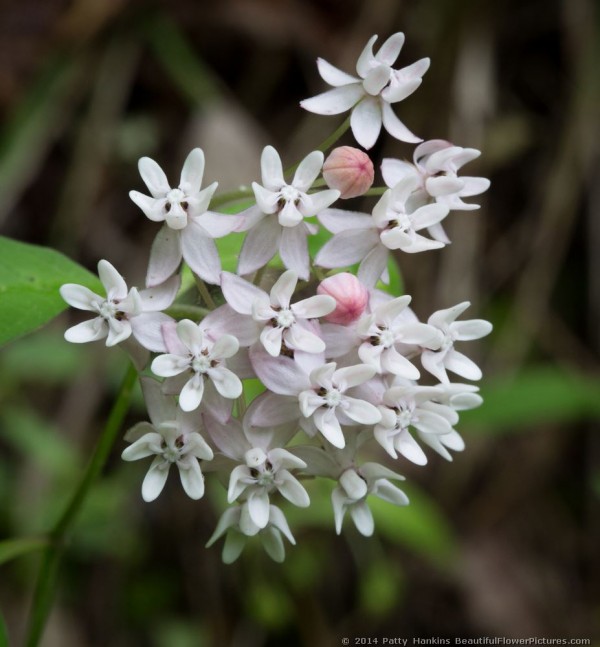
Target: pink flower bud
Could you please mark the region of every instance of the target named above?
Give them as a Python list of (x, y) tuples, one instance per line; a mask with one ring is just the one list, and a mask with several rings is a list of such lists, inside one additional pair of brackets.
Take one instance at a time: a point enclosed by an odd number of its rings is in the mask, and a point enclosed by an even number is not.
[(343, 199), (362, 195), (371, 187), (374, 177), (374, 169), (372, 161), (367, 154), (356, 148), (348, 146), (342, 146), (334, 149), (327, 158), (323, 166), (323, 176), (329, 188), (339, 190)]
[(343, 272), (327, 278), (322, 281), (317, 288), (317, 293), (321, 295), (327, 295), (332, 296), (335, 300), (337, 305), (334, 311), (324, 318), (331, 323), (347, 325), (358, 319), (362, 315), (365, 310), (369, 300), (369, 293), (367, 289), (353, 274)]

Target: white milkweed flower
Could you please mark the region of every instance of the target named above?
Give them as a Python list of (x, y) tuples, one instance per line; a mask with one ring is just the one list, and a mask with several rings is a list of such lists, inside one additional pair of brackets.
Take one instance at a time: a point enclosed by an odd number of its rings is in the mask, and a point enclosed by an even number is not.
[(323, 152), (314, 151), (305, 157), (299, 165), (290, 184), (285, 181), (281, 159), (274, 147), (266, 146), (261, 156), (262, 186), (254, 181), (252, 185), (257, 204), (245, 212), (245, 223), (242, 228), (249, 230), (240, 253), (237, 273), (244, 275), (254, 271), (265, 265), (278, 251), (284, 265), (289, 269), (294, 270), (301, 279), (308, 280), (310, 274), (307, 235), (316, 232), (315, 226), (304, 221), (305, 217), (314, 216), (332, 204), (340, 195), (339, 191), (330, 189), (309, 194), (308, 191), (321, 171), (324, 159)]
[(276, 506), (270, 504), (267, 527), (261, 528), (254, 523), (249, 513), (248, 504), (244, 504), (227, 509), (218, 521), (216, 529), (206, 545), (207, 549), (225, 534), (225, 541), (222, 553), (222, 561), (227, 564), (233, 563), (239, 556), (244, 548), (248, 537), (258, 535), (267, 554), (275, 561), (281, 563), (285, 558), (285, 548), (283, 542), (282, 535), (286, 537), (292, 545), (296, 543), (283, 512)]
[(192, 321), (185, 319), (177, 323), (176, 330), (177, 336), (181, 344), (176, 353), (173, 352), (157, 356), (152, 362), (151, 369), (156, 375), (169, 378), (184, 373), (192, 374), (183, 387), (179, 396), (179, 406), (185, 411), (192, 411), (200, 406), (204, 393), (204, 381), (209, 378), (219, 394), (228, 399), (235, 399), (241, 395), (242, 387), (240, 379), (226, 367), (224, 360), (233, 356), (239, 350), (239, 341), (231, 335), (224, 334), (213, 342), (203, 332), (200, 326)]
[(325, 344), (321, 338), (310, 329), (309, 320), (327, 315), (335, 309), (336, 303), (332, 297), (325, 295), (315, 295), (291, 304), (291, 299), (296, 287), (298, 278), (294, 270), (288, 270), (281, 275), (268, 294), (263, 290), (239, 277), (226, 271), (222, 273), (221, 288), (230, 307), (238, 313), (245, 315), (261, 328), (259, 338), (266, 351), (275, 358), (281, 354), (283, 343), (288, 349), (304, 351), (310, 353), (322, 353), (325, 349)]
[(99, 296), (86, 287), (75, 284), (66, 284), (61, 286), (60, 293), (63, 299), (70, 305), (76, 308), (96, 313), (97, 317), (69, 328), (65, 333), (65, 340), (75, 343), (83, 343), (106, 338), (106, 346), (113, 346), (127, 340), (132, 334), (146, 348), (155, 352), (163, 352), (165, 348), (160, 326), (173, 320), (159, 311), (168, 308), (175, 298), (180, 282), (179, 277), (174, 277), (157, 287), (139, 291), (134, 287), (128, 290), (125, 281), (112, 264), (102, 259), (98, 264), (98, 274), (106, 292), (106, 297)]
[(363, 400), (346, 395), (346, 390), (364, 383), (375, 375), (375, 369), (366, 365), (360, 365), (350, 366), (337, 369), (336, 363), (331, 362), (313, 370), (310, 374), (311, 388), (300, 392), (298, 396), (301, 412), (305, 418), (312, 418), (317, 429), (334, 447), (341, 448), (345, 447), (346, 441), (341, 425), (372, 424), (379, 422), (381, 415), (375, 406)]
[(170, 467), (174, 463), (179, 471), (181, 483), (187, 495), (193, 499), (200, 499), (204, 493), (204, 481), (199, 460), (211, 461), (214, 453), (200, 434), (197, 420), (177, 407), (174, 398), (164, 395), (161, 391), (160, 383), (150, 378), (142, 378), (142, 387), (151, 422), (140, 422), (126, 433), (125, 439), (132, 444), (123, 451), (122, 458), (127, 461), (134, 461), (151, 456), (155, 457), (142, 483), (142, 496), (145, 501), (150, 502), (157, 498), (164, 488)]
[(479, 380), (482, 376), (481, 370), (474, 362), (454, 348), (455, 341), (467, 341), (481, 338), (489, 334), (492, 329), (492, 323), (479, 319), (463, 321), (455, 321), (471, 304), (467, 301), (447, 309), (437, 311), (429, 317), (428, 324), (437, 328), (444, 335), (440, 345), (423, 351), (421, 361), (424, 368), (438, 379), (441, 383), (448, 383), (447, 370), (470, 380)]
[(368, 150), (374, 145), (379, 135), (382, 124), (389, 134), (402, 141), (416, 144), (422, 140), (415, 136), (398, 118), (392, 109), (391, 104), (401, 101), (413, 93), (422, 82), (422, 77), (429, 68), (430, 58), (424, 58), (411, 65), (398, 70), (392, 69), (404, 43), (404, 33), (398, 32), (389, 37), (374, 56), (372, 47), (379, 36), (372, 36), (357, 61), (356, 70), (359, 78), (343, 72), (319, 57), (317, 63), (320, 76), (335, 89), (300, 102), (301, 106), (311, 112), (324, 115), (332, 115), (339, 114), (351, 109), (351, 129), (358, 143)]
[(213, 239), (230, 233), (240, 225), (240, 219), (234, 216), (227, 216), (208, 211), (210, 201), (218, 185), (216, 181), (201, 191), (205, 163), (203, 150), (195, 147), (186, 158), (181, 174), (179, 186), (172, 189), (164, 172), (155, 161), (147, 157), (141, 158), (138, 165), (141, 176), (152, 196), (148, 196), (136, 191), (130, 191), (130, 197), (150, 220), (165, 223), (157, 235), (152, 246), (146, 281), (147, 285), (151, 287), (163, 282), (177, 270), (182, 258), (198, 276), (209, 283), (215, 284), (219, 283), (220, 259)]

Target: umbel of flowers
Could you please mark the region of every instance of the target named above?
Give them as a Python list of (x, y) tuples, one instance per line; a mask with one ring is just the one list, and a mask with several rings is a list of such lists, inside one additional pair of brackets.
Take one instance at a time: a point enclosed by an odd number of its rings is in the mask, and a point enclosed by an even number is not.
[[(138, 168), (150, 195), (133, 190), (129, 196), (148, 218), (160, 224), (150, 252), (145, 288), (128, 287), (120, 273), (105, 259), (97, 265), (105, 296), (73, 284), (61, 286), (62, 297), (73, 307), (90, 312), (93, 317), (65, 331), (66, 340), (77, 343), (105, 339), (107, 346), (123, 344), (139, 369), (149, 419), (127, 431), (123, 460), (149, 460), (141, 491), (145, 502), (158, 498), (170, 472), (177, 471), (185, 494), (196, 500), (205, 495), (205, 477), (214, 488), (227, 484), (227, 507), (207, 545), (224, 537), (223, 560), (234, 562), (251, 536), (258, 535), (267, 553), (278, 562), (285, 558), (284, 540), (295, 541), (280, 504), (284, 501), (301, 508), (310, 506), (307, 479), (327, 479), (331, 484), (332, 524), (340, 534), (346, 513), (363, 536), (375, 531), (368, 498), (373, 495), (400, 507), (409, 503), (400, 486), (403, 460), (425, 466), (427, 447), (447, 459), (465, 446), (456, 428), (460, 411), (481, 405), (477, 387), (468, 382), (481, 379), (480, 368), (464, 353), (466, 343), (489, 334), (492, 326), (485, 320), (464, 318), (470, 303), (446, 304), (423, 322), (412, 312), (410, 295), (393, 294), (386, 288), (390, 258), (440, 249), (450, 242), (441, 224), (451, 211), (476, 209), (479, 205), (463, 200), (487, 190), (487, 179), (460, 175), (461, 167), (480, 153), (442, 140), (422, 142), (403, 125), (392, 108), (416, 90), (430, 63), (426, 58), (401, 69), (393, 68), (405, 38), (397, 32), (373, 54), (374, 35), (358, 58), (355, 77), (319, 59), (319, 73), (334, 88), (301, 103), (307, 111), (335, 115), (351, 109), (350, 128), (361, 147), (372, 148), (383, 126), (392, 137), (416, 145), (412, 162), (386, 158), (381, 168), (386, 187), (372, 190), (373, 164), (365, 152), (347, 145), (332, 151), (325, 162), (322, 151), (312, 151), (288, 174), (276, 149), (267, 145), (261, 156), (261, 179), (252, 183), (252, 205), (233, 216), (209, 210), (218, 183), (202, 188), (205, 154), (197, 147), (186, 158), (177, 187), (173, 188), (157, 162), (142, 157)], [(245, 232), (236, 272), (222, 271), (215, 240), (235, 232)], [(195, 278), (206, 308), (187, 307), (177, 301), (185, 266)], [(345, 197), (379, 195), (368, 214), (343, 209)], [(306, 242), (320, 230), (321, 247), (312, 259)]]

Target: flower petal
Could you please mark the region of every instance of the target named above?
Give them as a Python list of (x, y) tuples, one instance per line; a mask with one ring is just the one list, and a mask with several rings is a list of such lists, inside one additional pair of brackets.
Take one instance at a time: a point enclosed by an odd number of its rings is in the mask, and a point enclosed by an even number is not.
[(265, 188), (274, 191), (278, 191), (285, 183), (283, 176), (283, 172), (281, 159), (276, 149), (272, 146), (266, 146), (261, 155), (261, 169), (262, 181)]
[(447, 369), (469, 380), (480, 380), (482, 376), (481, 369), (471, 360), (463, 354), (453, 349), (451, 349), (446, 356), (444, 363)]
[(108, 332), (108, 327), (104, 319), (97, 317), (94, 319), (80, 323), (66, 330), (64, 336), (66, 340), (72, 343), (85, 343), (98, 340), (107, 336)]
[(273, 357), (278, 357), (281, 352), (281, 348), (283, 329), (277, 326), (275, 327), (265, 326), (260, 334), (260, 341), (267, 352)]
[(148, 457), (157, 453), (157, 449), (160, 450), (161, 443), (163, 439), (161, 435), (155, 431), (153, 427), (147, 423), (140, 423), (146, 429), (150, 429), (150, 432), (146, 433), (136, 440), (122, 452), (121, 458), (126, 461), (134, 461)]
[(336, 87), (344, 86), (353, 83), (359, 82), (359, 79), (351, 75), (340, 70), (323, 59), (318, 57), (317, 61), (317, 65), (319, 73), (323, 80), (330, 85)]
[(270, 356), (261, 346), (256, 345), (250, 349), (250, 358), (253, 366), (258, 377), (269, 390), (281, 395), (296, 396), (303, 390), (310, 388), (310, 383), (307, 375), (293, 359), (285, 356), (280, 356), (276, 359)]
[(371, 68), (374, 58), (373, 50), (372, 48), (378, 37), (379, 36), (373, 34), (363, 49), (357, 61), (356, 68), (358, 74), (363, 78), (365, 77)]
[(207, 237), (204, 229), (193, 219), (186, 228), (181, 232), (181, 247), (183, 256), (186, 262), (192, 270), (195, 273), (203, 280), (211, 284), (219, 284), (221, 267), (219, 255), (215, 243), (211, 238)]
[[(380, 103), (376, 98), (368, 97), (362, 100), (353, 110), (351, 116), (351, 128), (357, 142), (366, 149), (372, 148), (376, 141), (381, 130), (382, 122), (382, 112)], [(384, 110), (386, 105), (384, 103)]]
[(162, 332), (162, 326), (174, 320), (164, 313), (156, 312), (149, 313), (143, 313), (131, 319), (130, 323), (132, 330), (134, 336), (143, 347), (153, 352), (162, 353), (166, 353), (167, 349)]
[(207, 373), (219, 394), (228, 399), (235, 399), (241, 395), (243, 388), (240, 379), (230, 370), (222, 366), (217, 366), (219, 367), (209, 369)]
[(164, 462), (164, 460), (161, 456), (157, 456), (151, 465), (146, 475), (142, 484), (142, 497), (146, 502), (150, 502), (156, 499), (162, 491), (166, 482), (170, 465)]
[(377, 407), (363, 400), (345, 396), (342, 402), (342, 410), (346, 416), (360, 424), (370, 425), (378, 423), (381, 419), (381, 414)]
[(310, 499), (308, 494), (305, 489), (295, 477), (286, 470), (280, 470), (278, 474), (278, 480), (281, 481), (277, 484), (277, 488), (282, 495), (293, 504), (299, 507), (308, 507), (310, 504)]
[(258, 491), (254, 491), (249, 495), (247, 504), (248, 506), (248, 512), (252, 521), (261, 529), (267, 526), (269, 519), (269, 497), (266, 491), (262, 490)]
[(378, 245), (378, 235), (376, 230), (354, 229), (350, 229), (336, 234), (322, 246), (315, 259), (315, 264), (328, 268), (346, 267), (362, 260)]
[(180, 232), (173, 230), (164, 224), (156, 236), (152, 245), (146, 279), (146, 285), (151, 288), (163, 283), (173, 274), (176, 272), (181, 260), (182, 256), (180, 240)]
[(198, 148), (194, 148), (188, 155), (182, 168), (179, 187), (185, 194), (194, 194), (200, 192), (204, 172), (205, 162), (205, 158), (202, 149)]
[(137, 191), (130, 191), (129, 194), (130, 199), (137, 205), (150, 220), (157, 222), (161, 222), (165, 220), (166, 213), (165, 210), (166, 200), (162, 198), (157, 199), (153, 197), (147, 196)]
[(102, 259), (98, 264), (98, 273), (100, 280), (105, 288), (107, 295), (109, 299), (113, 298), (122, 299), (126, 298), (128, 291), (126, 283), (123, 278), (110, 262)]
[(333, 312), (336, 306), (336, 302), (334, 298), (328, 295), (316, 295), (297, 302), (291, 306), (291, 310), (297, 317), (307, 319), (322, 317)]
[(386, 268), (389, 255), (388, 249), (383, 245), (377, 244), (367, 255), (361, 263), (357, 275), (358, 279), (368, 288), (373, 288), (379, 280), (381, 276)]
[(341, 449), (345, 447), (345, 438), (338, 420), (335, 413), (335, 409), (327, 407), (323, 407), (318, 409), (314, 412), (313, 417), (316, 427), (327, 440), (334, 446)]
[(326, 347), (324, 341), (315, 334), (305, 329), (297, 323), (284, 332), (284, 337), (287, 347), (297, 350), (301, 350), (310, 353), (320, 353), (324, 352)]
[(270, 300), (272, 305), (281, 308), (288, 308), (290, 305), (290, 301), (295, 289), (296, 289), (298, 278), (296, 273), (292, 270), (287, 270), (280, 276), (271, 289), (270, 294)]
[(171, 377), (179, 374), (188, 369), (190, 365), (187, 357), (182, 357), (178, 355), (170, 354), (164, 354), (156, 357), (152, 362), (151, 369), (154, 374), (161, 377)]
[(300, 106), (310, 112), (322, 115), (335, 115), (345, 112), (354, 106), (365, 94), (362, 84), (357, 82), (333, 89), (300, 102)]
[(142, 157), (138, 163), (138, 168), (143, 181), (154, 198), (164, 197), (171, 189), (166, 176), (162, 169), (155, 161), (148, 157)]
[(180, 464), (178, 465), (180, 478), (183, 489), (190, 498), (196, 500), (202, 498), (204, 491), (204, 478), (202, 474), (199, 462), (195, 458), (190, 460), (188, 464), (184, 466)]
[(187, 381), (182, 390), (179, 397), (179, 405), (183, 411), (193, 411), (199, 407), (204, 393), (204, 379), (202, 375), (195, 374)]
[(372, 535), (374, 531), (374, 520), (370, 509), (365, 501), (361, 501), (354, 504), (349, 507), (349, 512), (356, 528), (361, 535), (368, 537)]
[(306, 156), (300, 163), (297, 168), (292, 182), (292, 186), (299, 191), (306, 192), (312, 185), (321, 171), (324, 160), (324, 154), (320, 151), (313, 151)]
[(280, 256), (283, 263), (288, 269), (294, 270), (299, 278), (303, 280), (308, 280), (310, 275), (309, 264), (309, 258), (306, 229), (300, 225), (295, 227), (284, 227), (281, 236), (279, 251)]
[(393, 65), (398, 57), (405, 41), (405, 35), (401, 32), (397, 32), (390, 36), (380, 47), (375, 57), (376, 60), (389, 66)]
[(275, 255), (279, 246), (282, 230), (281, 226), (274, 217), (266, 217), (261, 221), (252, 229), (248, 233), (243, 243), (239, 258), (237, 272), (241, 275), (245, 275), (255, 271), (267, 264), (271, 258)]
[(383, 124), (388, 133), (397, 139), (409, 143), (417, 143), (422, 141), (422, 139), (414, 135), (397, 117), (389, 103), (383, 102), (382, 107), (382, 114)]
[(65, 284), (60, 287), (60, 294), (64, 301), (71, 306), (81, 310), (98, 312), (98, 308), (106, 299), (97, 295), (86, 287), (75, 284)]

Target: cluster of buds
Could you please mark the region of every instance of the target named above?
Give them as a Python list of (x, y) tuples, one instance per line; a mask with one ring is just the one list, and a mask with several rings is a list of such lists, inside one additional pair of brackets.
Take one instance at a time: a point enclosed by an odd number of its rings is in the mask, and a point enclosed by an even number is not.
[[(306, 479), (321, 478), (332, 481), (333, 522), (339, 534), (347, 511), (358, 531), (368, 537), (375, 529), (367, 498), (374, 495), (397, 506), (409, 501), (397, 484), (403, 477), (389, 466), (405, 459), (420, 466), (428, 463), (424, 445), (449, 460), (465, 446), (456, 428), (460, 411), (481, 404), (477, 387), (461, 380), (480, 380), (482, 371), (459, 349), (463, 343), (488, 335), (492, 325), (481, 319), (459, 319), (469, 305), (467, 301), (435, 312), (424, 322), (410, 308), (411, 297), (386, 291), (390, 252), (414, 253), (440, 248), (449, 242), (440, 222), (453, 210), (478, 208), (461, 199), (484, 192), (489, 184), (484, 178), (458, 177), (459, 168), (480, 153), (435, 139), (416, 146), (413, 163), (386, 158), (381, 169), (387, 186), (369, 214), (331, 207), (338, 200), (366, 194), (374, 179), (373, 163), (365, 152), (346, 146), (333, 150), (325, 162), (323, 152), (313, 151), (299, 163), (292, 178), (287, 180), (278, 151), (267, 145), (261, 156), (261, 183), (252, 183), (254, 205), (233, 216), (208, 210), (217, 182), (203, 189), (204, 153), (196, 147), (185, 160), (178, 187), (172, 188), (158, 163), (142, 157), (138, 168), (151, 196), (133, 190), (129, 196), (150, 220), (163, 223), (151, 248), (145, 289), (128, 288), (120, 273), (105, 259), (97, 267), (107, 295), (102, 297), (79, 285), (62, 285), (61, 295), (73, 307), (94, 312), (94, 317), (67, 330), (65, 339), (77, 343), (105, 339), (107, 346), (123, 344), (140, 370), (151, 369), (140, 381), (150, 420), (128, 430), (122, 458), (128, 461), (153, 458), (141, 489), (145, 502), (158, 498), (175, 463), (184, 490), (194, 500), (204, 496), (206, 476), (214, 474), (215, 486), (226, 483), (229, 508), (224, 512), (208, 545), (225, 536), (223, 560), (230, 563), (239, 556), (248, 538), (258, 534), (268, 555), (279, 562), (285, 558), (283, 538), (295, 543), (283, 511), (277, 504), (283, 499), (300, 508), (311, 505)], [(333, 115), (352, 108), (351, 128), (357, 140), (365, 148), (372, 146), (383, 125), (397, 139), (418, 143), (389, 107), (415, 91), (430, 63), (427, 58), (401, 70), (392, 70), (405, 36), (393, 34), (374, 56), (372, 37), (357, 62), (358, 79), (319, 59), (319, 72), (335, 89), (301, 103), (306, 110)], [(206, 293), (206, 283), (214, 286), (215, 301), (201, 317), (174, 318), (183, 265), (188, 266)], [(223, 271), (214, 239), (245, 231), (236, 273)], [(320, 227), (332, 234), (312, 259), (306, 242)], [(342, 271), (357, 263), (357, 274)]]

